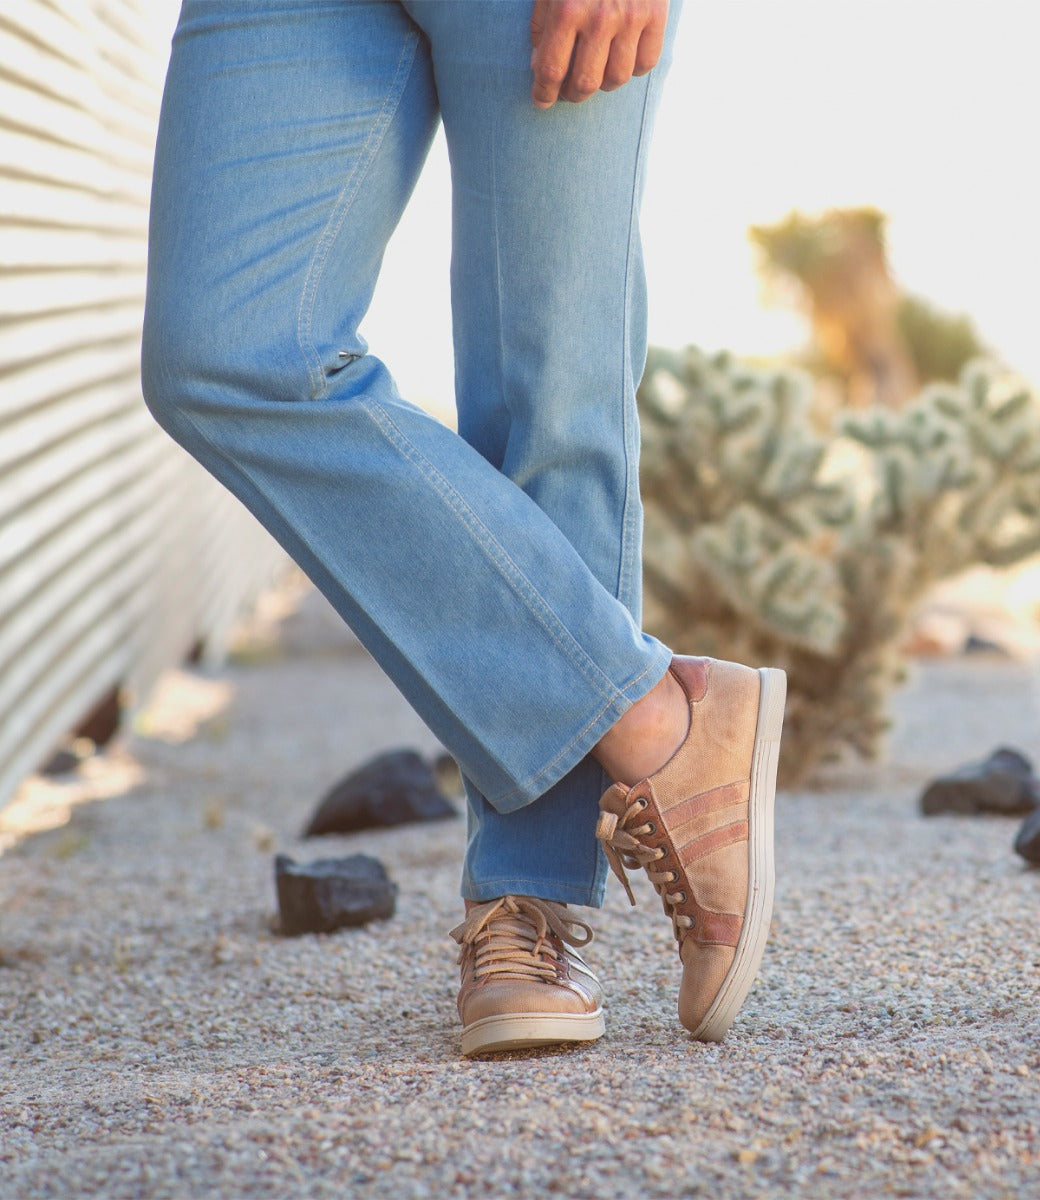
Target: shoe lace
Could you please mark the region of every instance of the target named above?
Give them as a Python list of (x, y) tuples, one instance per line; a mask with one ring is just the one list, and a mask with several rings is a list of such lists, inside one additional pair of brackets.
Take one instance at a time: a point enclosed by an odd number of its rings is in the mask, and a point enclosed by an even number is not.
[(669, 887), (679, 882), (679, 874), (673, 870), (663, 871), (654, 870), (652, 864), (665, 857), (665, 849), (644, 845), (638, 838), (656, 833), (654, 823), (645, 815), (649, 804), (645, 797), (637, 795), (630, 798), (624, 813), (619, 816), (611, 811), (601, 811), (595, 835), (601, 842), (609, 864), (615, 875), (621, 882), (633, 907), (637, 903), (626, 870), (643, 868), (662, 901), (666, 912), (671, 918), (676, 939), (680, 940), (694, 925), (693, 918), (679, 911), (679, 906), (686, 902), (687, 896), (684, 890), (668, 891)]
[(554, 941), (576, 947), (588, 945), (593, 935), (591, 927), (570, 915), (563, 905), (535, 898), (508, 896), (474, 907), (463, 922), (449, 933), (460, 945), (459, 964), (470, 953), (474, 954), (473, 975), (479, 979), (492, 975), (516, 978), (555, 980), (564, 955)]

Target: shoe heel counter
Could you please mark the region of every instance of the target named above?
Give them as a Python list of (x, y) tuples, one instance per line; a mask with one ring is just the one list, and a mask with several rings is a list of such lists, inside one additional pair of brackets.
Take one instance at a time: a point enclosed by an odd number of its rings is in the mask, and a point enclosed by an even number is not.
[(727, 782), (748, 776), (758, 722), (761, 681), (758, 671), (740, 664), (720, 661), (712, 664), (708, 686), (703, 700), (694, 704), (693, 714), (701, 729), (701, 754), (707, 753), (713, 761), (709, 771), (714, 779)]

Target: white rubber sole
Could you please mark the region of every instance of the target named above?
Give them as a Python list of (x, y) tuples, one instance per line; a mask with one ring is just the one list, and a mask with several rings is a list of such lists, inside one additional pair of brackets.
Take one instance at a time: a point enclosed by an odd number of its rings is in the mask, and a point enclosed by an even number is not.
[(461, 1047), (463, 1056), (565, 1043), (594, 1041), (603, 1035), (605, 1028), (602, 1009), (589, 1014), (560, 1014), (548, 1013), (514, 1014), (486, 1017), (465, 1027), (462, 1032)]
[(745, 916), (733, 961), (718, 993), (701, 1022), (691, 1033), (701, 1041), (720, 1041), (730, 1027), (751, 988), (760, 966), (770, 927), (775, 889), (774, 845), (774, 803), (778, 760), (786, 694), (786, 676), (784, 671), (773, 668), (760, 668), (760, 700), (750, 779), (748, 852), (749, 874)]

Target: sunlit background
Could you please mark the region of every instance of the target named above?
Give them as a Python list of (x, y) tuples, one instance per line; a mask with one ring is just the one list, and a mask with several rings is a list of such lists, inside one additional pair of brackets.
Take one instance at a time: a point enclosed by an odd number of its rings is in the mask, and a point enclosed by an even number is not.
[[(807, 324), (796, 312), (764, 304), (746, 231), (750, 225), (777, 221), (793, 209), (811, 213), (835, 206), (874, 206), (889, 216), (889, 260), (898, 283), (949, 311), (969, 315), (995, 354), (1036, 382), (1040, 377), (1035, 288), (1040, 275), (1040, 174), (1036, 169), (1036, 124), (1040, 111), (1040, 76), (1036, 68), (1036, 7), (1020, 0), (687, 0), (656, 134), (643, 220), (651, 299), (650, 340), (765, 356), (796, 349), (807, 340)], [(452, 381), (448, 303), (449, 179), (443, 138), (439, 136), (413, 203), (388, 251), (383, 279), (364, 329), (374, 351), (389, 361), (405, 395), (444, 412), (451, 405)], [(173, 24), (177, 5), (168, 0), (158, 20)]]
[[(687, 0), (657, 133), (643, 220), (650, 284), (652, 341), (767, 355), (799, 348), (808, 338), (807, 322), (791, 310), (764, 306), (747, 227), (777, 221), (793, 208), (812, 213), (833, 206), (875, 206), (889, 215), (890, 262), (898, 283), (952, 312), (968, 314), (995, 353), (1035, 382), (1040, 376), (1035, 285), (1040, 276), (1040, 174), (1036, 172), (1035, 125), (1040, 109), (1034, 7), (1022, 0), (892, 0)], [(439, 140), (410, 209), (388, 253), (382, 285), (365, 328), (373, 349), (390, 362), (406, 395), (441, 410), (450, 403), (452, 377), (446, 283), (448, 264), (448, 174), (443, 142)]]

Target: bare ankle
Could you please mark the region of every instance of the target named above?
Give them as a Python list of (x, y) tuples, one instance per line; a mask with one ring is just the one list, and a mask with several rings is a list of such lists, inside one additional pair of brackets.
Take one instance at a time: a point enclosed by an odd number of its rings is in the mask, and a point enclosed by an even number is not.
[(633, 705), (608, 732), (592, 751), (592, 755), (615, 782), (630, 786), (661, 768), (678, 749), (686, 737), (689, 726), (689, 708), (687, 698), (681, 686), (671, 672), (667, 672), (661, 681), (644, 697)]

